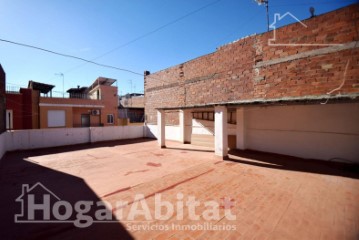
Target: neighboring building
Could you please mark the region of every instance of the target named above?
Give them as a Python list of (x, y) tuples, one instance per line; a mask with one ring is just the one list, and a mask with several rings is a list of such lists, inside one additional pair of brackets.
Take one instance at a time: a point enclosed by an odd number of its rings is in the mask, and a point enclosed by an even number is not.
[(123, 124), (124, 125), (132, 123), (143, 123), (144, 121), (144, 94), (137, 93), (133, 93), (131, 94), (127, 94), (123, 96), (120, 96), (119, 101), (119, 118), (120, 120)]
[[(359, 11), (358, 3), (350, 6), (261, 34), (247, 37), (218, 48), (215, 52), (152, 74), (145, 72), (145, 105), (146, 123), (152, 134), (156, 136), (161, 147), (165, 147), (165, 138), (187, 142), (191, 142), (205, 136), (211, 139), (216, 155), (226, 158), (229, 144), (238, 149), (250, 149), (308, 158), (323, 159), (333, 161), (359, 162), (359, 42), (358, 29), (356, 24)], [(276, 41), (273, 46), (273, 34)]]
[(6, 129), (10, 130), (29, 129), (35, 129), (39, 128), (39, 91), (34, 90), (29, 88), (20, 88), (20, 91), (14, 91), (8, 90), (6, 93)]
[(39, 108), (40, 106), (40, 128), (73, 127), (109, 126), (113, 126), (117, 125), (117, 106), (118, 102), (117, 93), (117, 87), (111, 85), (117, 80), (102, 77), (98, 77), (90, 87), (86, 87), (74, 89), (74, 88), (67, 90), (71, 98), (59, 98), (51, 96), (51, 85), (45, 86), (45, 91), (44, 92), (47, 96), (40, 97)]
[(0, 134), (6, 130), (6, 108), (5, 93), (6, 79), (6, 75), (0, 63)]

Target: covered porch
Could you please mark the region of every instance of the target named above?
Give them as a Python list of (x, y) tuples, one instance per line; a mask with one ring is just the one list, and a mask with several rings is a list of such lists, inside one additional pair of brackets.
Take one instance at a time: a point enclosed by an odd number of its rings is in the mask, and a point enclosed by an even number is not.
[[(157, 108), (157, 125), (146, 125), (153, 133), (152, 137), (156, 137), (161, 148), (166, 148), (166, 140), (174, 140), (186, 144), (200, 145), (212, 148), (216, 156), (226, 159), (230, 150), (253, 150), (287, 155), (296, 157), (348, 163), (359, 163), (359, 147), (358, 143), (359, 137), (359, 128), (357, 124), (359, 120), (359, 103), (345, 99), (333, 99), (329, 102), (321, 99), (289, 99), (285, 101), (270, 101), (234, 102), (218, 104), (211, 104), (185, 107), (163, 108)], [(172, 121), (173, 116), (178, 117), (176, 121)]]

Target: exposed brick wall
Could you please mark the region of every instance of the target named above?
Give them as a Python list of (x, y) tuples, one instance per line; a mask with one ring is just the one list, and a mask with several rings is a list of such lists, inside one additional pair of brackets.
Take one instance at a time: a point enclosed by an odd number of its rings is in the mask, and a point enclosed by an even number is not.
[(32, 91), (34, 90), (30, 89), (20, 88), (20, 92), (18, 93), (6, 93), (6, 109), (14, 111), (13, 112), (13, 121), (11, 127), (11, 129), (17, 130), (22, 129), (32, 129), (32, 119), (33, 115), (32, 108)]
[(124, 108), (128, 107), (139, 108), (144, 108), (144, 96), (134, 96), (129, 98), (123, 97), (120, 101), (121, 106), (126, 107)]
[[(274, 31), (245, 38), (230, 44), (218, 48), (216, 52), (203, 56), (182, 64), (145, 76), (145, 111), (148, 123), (156, 123), (156, 108), (191, 106), (212, 103), (221, 103), (240, 100), (283, 98), (322, 95), (327, 93), (341, 85), (346, 65), (349, 61), (345, 83), (340, 90), (340, 94), (351, 93), (359, 93), (359, 43), (350, 48), (338, 50), (328, 45), (323, 46), (268, 46), (268, 40), (273, 38)], [(359, 5), (357, 4), (303, 21), (306, 27), (299, 23), (289, 25), (276, 30), (276, 43), (305, 44), (347, 44), (359, 40), (358, 34), (359, 22)], [(172, 114), (167, 119), (168, 124), (178, 124), (177, 114)], [(339, 94), (338, 90), (332, 94)], [(276, 63), (272, 60), (281, 60)]]

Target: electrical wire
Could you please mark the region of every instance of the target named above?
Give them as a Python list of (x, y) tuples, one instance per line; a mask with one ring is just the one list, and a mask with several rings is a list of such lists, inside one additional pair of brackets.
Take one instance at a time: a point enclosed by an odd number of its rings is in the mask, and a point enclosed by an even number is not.
[[(50, 50), (43, 48), (27, 44), (8, 40), (4, 39), (0, 39), (0, 41), (13, 44), (38, 50), (50, 53), (57, 55), (74, 59), (82, 61), (86, 64), (90, 63), (98, 66), (117, 70), (131, 73), (136, 75), (143, 76), (143, 74), (127, 69), (100, 63), (94, 61), (115, 51), (119, 49), (129, 45), (142, 39), (159, 31), (180, 21), (211, 6), (220, 2), (224, 0), (216, 0), (182, 16), (157, 28), (142, 35), (136, 38), (109, 51), (97, 57), (90, 60), (75, 56)], [(66, 73), (72, 71), (84, 65), (83, 64), (64, 72)]]
[(215, 0), (217, 1), (210, 2), (210, 3), (199, 8), (180, 17), (161, 26), (138, 37), (113, 49), (99, 56), (92, 60), (95, 60), (107, 55), (119, 49), (129, 45), (157, 32), (180, 21), (211, 6), (220, 2), (224, 0)]
[(67, 54), (57, 52), (43, 48), (27, 44), (16, 42), (4, 39), (0, 39), (0, 41), (17, 45), (25, 47), (31, 48), (42, 51), (57, 55), (78, 60), (88, 63), (107, 68), (115, 69), (116, 70), (123, 71), (138, 75), (143, 76), (143, 74), (130, 70), (113, 66), (99, 63), (89, 60), (79, 57)]
[[(90, 60), (94, 61), (112, 53), (122, 48), (132, 44), (157, 32), (165, 28), (183, 20), (184, 19), (201, 11), (205, 9), (222, 1), (224, 0), (216, 0), (205, 5), (186, 14), (169, 22), (158, 27), (152, 30), (133, 39), (110, 50)], [(79, 65), (72, 68), (63, 72), (65, 72), (65, 74), (70, 72), (83, 66), (87, 64), (85, 63), (80, 65)]]

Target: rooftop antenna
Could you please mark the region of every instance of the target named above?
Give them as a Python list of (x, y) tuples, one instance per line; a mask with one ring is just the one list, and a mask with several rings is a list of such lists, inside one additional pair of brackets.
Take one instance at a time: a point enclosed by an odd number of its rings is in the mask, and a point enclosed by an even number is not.
[(259, 4), (257, 5), (261, 5), (265, 4), (266, 9), (267, 23), (267, 30), (269, 33), (269, 12), (268, 1), (270, 0), (253, 0)]
[(64, 74), (62, 73), (55, 73), (56, 76), (58, 76), (62, 77), (62, 82), (63, 92), (62, 90), (63, 94), (63, 99), (64, 97), (65, 92), (64, 89)]
[(310, 7), (309, 12), (310, 10), (311, 16), (311, 18), (315, 17), (315, 8), (314, 7)]

